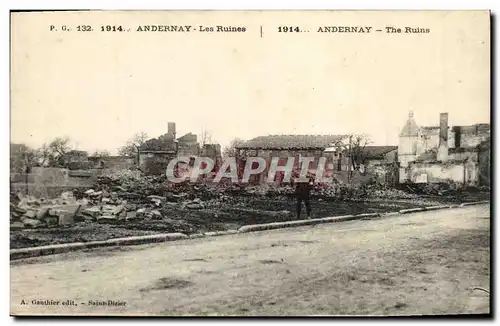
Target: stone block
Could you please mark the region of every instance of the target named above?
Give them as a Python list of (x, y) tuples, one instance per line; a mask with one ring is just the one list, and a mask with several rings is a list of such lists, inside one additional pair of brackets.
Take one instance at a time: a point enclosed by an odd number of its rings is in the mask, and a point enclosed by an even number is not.
[(97, 206), (92, 207), (84, 208), (82, 211), (83, 214), (88, 215), (94, 217), (100, 215), (101, 211), (101, 207)]
[(57, 217), (58, 216), (64, 213), (67, 213), (67, 211), (63, 209), (57, 207), (57, 208), (52, 207), (52, 208), (49, 209), (48, 214), (48, 215)]
[(97, 221), (100, 223), (106, 224), (109, 223), (116, 223), (118, 219), (116, 216), (110, 215), (102, 215), (97, 217)]
[(41, 207), (38, 211), (36, 215), (37, 220), (38, 219), (42, 219), (46, 216), (48, 215), (49, 209), (51, 207)]
[(40, 227), (45, 226), (45, 223), (44, 223), (39, 220), (27, 218), (25, 218), (22, 222), (25, 227), (30, 228), (36, 228)]
[(162, 218), (162, 214), (157, 210), (152, 210), (151, 213), (150, 212), (152, 218), (155, 219), (160, 219)]
[(151, 195), (147, 197), (147, 198), (151, 200), (155, 200), (166, 201), (166, 197), (159, 196), (155, 195)]
[(105, 205), (102, 207), (102, 211), (104, 215), (119, 215), (120, 212), (124, 210), (124, 206), (120, 205)]
[(67, 213), (63, 213), (58, 216), (58, 224), (64, 226), (73, 224), (75, 221), (75, 215), (73, 214)]
[(10, 229), (13, 230), (20, 230), (25, 228), (24, 224), (21, 222), (14, 222), (10, 224)]
[(144, 215), (143, 214), (139, 214), (136, 212), (127, 212), (126, 218), (125, 218), (127, 221), (132, 220), (144, 219)]
[(52, 226), (57, 226), (59, 222), (59, 217), (51, 216), (46, 216), (43, 221), (45, 222), (47, 226), (51, 227)]
[(74, 199), (74, 197), (73, 193), (69, 191), (64, 191), (66, 192), (63, 192), (60, 196), (61, 199), (66, 200), (70, 200)]
[(30, 218), (36, 218), (37, 214), (37, 212), (33, 210), (28, 210), (24, 215), (25, 217)]
[(80, 209), (81, 205), (77, 204), (72, 204), (68, 205), (55, 205), (49, 208), (49, 215), (53, 216), (57, 216), (63, 213), (64, 212), (66, 212), (70, 214), (76, 215)]

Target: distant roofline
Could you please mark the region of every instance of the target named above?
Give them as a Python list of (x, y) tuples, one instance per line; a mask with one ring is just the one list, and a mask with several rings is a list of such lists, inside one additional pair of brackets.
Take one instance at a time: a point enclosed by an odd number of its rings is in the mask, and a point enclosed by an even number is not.
[[(348, 135), (342, 134), (275, 134), (271, 134), (273, 135), (258, 136), (248, 140), (234, 148), (239, 149), (267, 150), (302, 150), (307, 149), (309, 150), (314, 149), (319, 150), (323, 150), (327, 148), (335, 146), (335, 142), (339, 141), (348, 137)], [(271, 143), (276, 140), (272, 138), (279, 138), (281, 137), (294, 139), (301, 138), (316, 138), (320, 140), (320, 145), (302, 146), (298, 146), (294, 144), (280, 146)], [(270, 145), (262, 144), (258, 144), (258, 142), (265, 142), (266, 140), (270, 141)], [(330, 142), (324, 145), (325, 138), (332, 138)], [(256, 146), (251, 144), (257, 142)]]
[[(491, 124), (489, 123), (475, 123), (477, 124), (467, 125), (458, 125), (448, 126), (448, 128), (461, 127), (469, 127), (486, 126), (491, 126)], [(441, 127), (439, 126), (422, 126), (419, 128), (424, 129), (438, 129)]]
[(334, 146), (323, 146), (303, 147), (261, 147), (263, 146), (257, 147), (253, 147), (237, 146), (234, 148), (239, 149), (247, 149), (258, 150), (262, 149), (267, 150), (290, 150), (309, 149), (324, 149), (332, 147), (336, 147)]
[(167, 151), (163, 150), (140, 150), (139, 153), (161, 153), (170, 154), (174, 154), (177, 152), (174, 150)]
[(395, 145), (367, 145), (363, 147), (366, 148), (373, 148), (388, 147), (388, 148), (391, 147), (397, 148), (399, 146)]

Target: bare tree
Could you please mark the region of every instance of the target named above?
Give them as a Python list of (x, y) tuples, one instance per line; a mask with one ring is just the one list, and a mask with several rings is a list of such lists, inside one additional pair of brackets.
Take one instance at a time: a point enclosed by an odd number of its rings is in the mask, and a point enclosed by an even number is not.
[(48, 147), (55, 155), (59, 155), (61, 156), (66, 154), (71, 150), (71, 146), (69, 144), (70, 140), (66, 137), (62, 138), (63, 137), (58, 137), (53, 140), (49, 143)]
[(237, 155), (237, 147), (243, 144), (245, 141), (241, 139), (237, 138), (234, 138), (230, 143), (224, 150), (224, 153), (223, 153), (225, 157), (229, 157), (233, 156), (233, 157)]
[(372, 143), (370, 139), (365, 135), (350, 135), (347, 137), (340, 140), (334, 144), (334, 146), (340, 148), (341, 152), (343, 152), (349, 160), (352, 168), (348, 171), (355, 170), (359, 170), (361, 164), (365, 164), (368, 157), (367, 151), (365, 150), (366, 146)]
[(40, 159), (40, 166), (44, 166), (48, 164), (52, 160), (51, 157), (53, 156), (49, 147), (45, 142), (38, 151), (39, 151)]
[(71, 149), (70, 143), (70, 139), (66, 137), (57, 137), (48, 144), (46, 148), (47, 152), (49, 155), (49, 160), (48, 165), (55, 167), (65, 167), (67, 163), (67, 157), (66, 156)]
[(71, 150), (68, 138), (57, 138), (46, 144), (44, 144), (38, 149), (31, 148), (23, 144), (11, 144), (11, 169), (13, 166), (18, 168), (22, 165), (24, 169), (31, 169), (31, 167), (40, 166), (63, 167), (67, 164), (67, 155)]
[(31, 148), (24, 144), (10, 144), (10, 167), (12, 172), (23, 173), (30, 172), (31, 168), (40, 165), (40, 160), (41, 156), (39, 150)]
[(200, 134), (200, 146), (202, 147), (207, 144), (211, 144), (212, 142), (212, 136), (210, 132), (207, 130), (205, 129), (204, 128)]
[(28, 190), (29, 180), (29, 175), (32, 171), (32, 168), (36, 166), (40, 166), (40, 151), (36, 149), (31, 148), (23, 144), (14, 144), (10, 143), (10, 167), (11, 173), (16, 173), (20, 174), (24, 176), (25, 188), (26, 195), (30, 192)]
[(140, 148), (147, 140), (148, 139), (148, 135), (147, 134), (143, 132), (138, 132), (140, 133), (135, 134), (125, 145), (118, 149), (118, 154), (121, 156), (137, 156)]
[(99, 157), (109, 157), (110, 155), (109, 151), (105, 150), (101, 151), (97, 151), (97, 149), (92, 155), (92, 156)]

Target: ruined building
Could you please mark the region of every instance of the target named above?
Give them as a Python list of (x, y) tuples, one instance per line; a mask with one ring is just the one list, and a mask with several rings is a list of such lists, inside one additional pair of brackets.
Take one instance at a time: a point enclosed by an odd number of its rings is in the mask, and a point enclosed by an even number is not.
[(155, 138), (147, 140), (139, 149), (139, 169), (146, 174), (158, 175), (165, 174), (169, 161), (177, 156), (184, 157), (190, 157), (194, 162), (195, 156), (204, 155), (210, 157), (216, 161), (220, 162), (221, 158), (220, 146), (216, 144), (207, 144), (200, 146), (197, 139), (197, 135), (190, 132), (182, 136), (177, 138), (176, 133), (176, 125), (174, 121), (167, 124), (167, 133)]
[[(260, 157), (265, 159), (269, 163), (264, 171), (258, 175), (253, 175), (250, 182), (261, 183), (266, 181), (270, 163), (272, 158), (279, 157), (278, 165), (285, 166), (289, 157), (296, 157), (294, 166), (298, 169), (300, 157), (314, 157), (316, 160), (309, 165), (310, 172), (314, 172), (317, 168), (320, 156), (327, 156), (327, 164), (332, 170), (333, 164), (333, 157), (325, 154), (325, 150), (346, 137), (345, 135), (270, 135), (268, 136), (260, 136), (247, 141), (237, 147), (238, 152), (237, 156), (239, 169), (242, 171), (245, 166), (247, 157)], [(278, 171), (276, 178), (276, 182), (280, 182), (284, 174)]]
[[(397, 173), (397, 146), (364, 146), (356, 152), (357, 158), (360, 164), (353, 164), (350, 158), (351, 154), (346, 147), (349, 140), (349, 135), (272, 135), (257, 137), (245, 142), (237, 147), (238, 165), (241, 172), (244, 168), (248, 157), (257, 156), (265, 159), (268, 163), (266, 169), (258, 175), (254, 175), (249, 179), (253, 183), (262, 183), (267, 181), (267, 175), (269, 171), (269, 164), (272, 158), (279, 157), (278, 165), (285, 166), (289, 157), (295, 157), (294, 168), (299, 169), (300, 157), (313, 157), (314, 161), (309, 166), (309, 172), (316, 173), (321, 156), (325, 158), (325, 165), (324, 176), (332, 176), (336, 181), (344, 183), (349, 182), (348, 173), (356, 174), (355, 183), (367, 183), (374, 179), (380, 182), (394, 184), (398, 182)], [(275, 180), (278, 184), (284, 175), (279, 171)], [(353, 172), (356, 165), (357, 171)]]
[(398, 150), (398, 159), (400, 166), (399, 176), (400, 182), (432, 183), (453, 181), (465, 184), (489, 184), (490, 160), (489, 156), (490, 148), (490, 124), (477, 124), (465, 126), (454, 126), (450, 128), (448, 124), (448, 113), (440, 113), (439, 126), (418, 126), (411, 111), (409, 117), (400, 134)]

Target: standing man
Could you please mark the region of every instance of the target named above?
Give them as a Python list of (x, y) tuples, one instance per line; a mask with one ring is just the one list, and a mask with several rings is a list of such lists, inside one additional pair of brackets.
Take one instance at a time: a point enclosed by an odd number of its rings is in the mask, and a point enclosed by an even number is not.
[(308, 174), (306, 182), (294, 181), (296, 182), (295, 191), (296, 196), (297, 200), (297, 219), (300, 219), (301, 207), (304, 201), (306, 208), (307, 219), (310, 219), (311, 212), (310, 201), (310, 192), (312, 189), (314, 184), (314, 180), (312, 176)]

